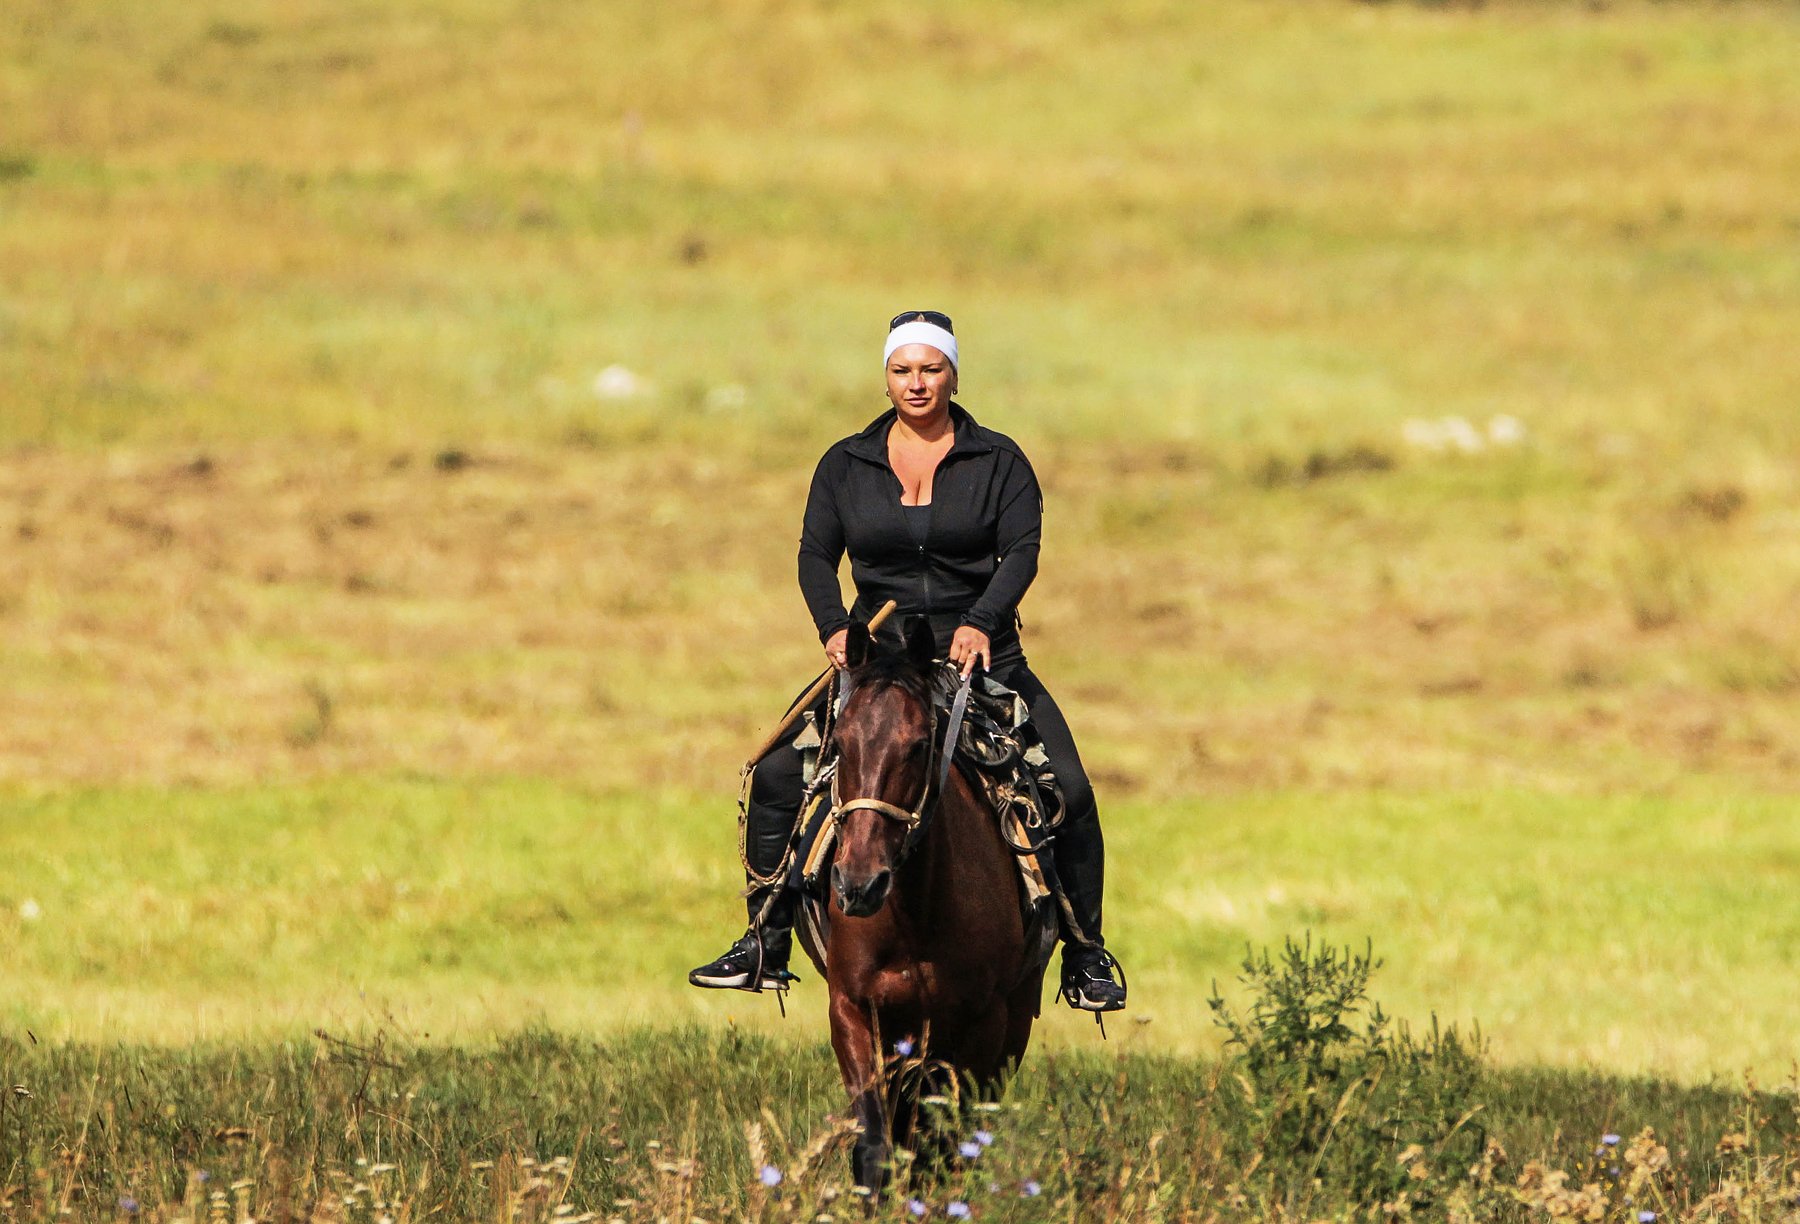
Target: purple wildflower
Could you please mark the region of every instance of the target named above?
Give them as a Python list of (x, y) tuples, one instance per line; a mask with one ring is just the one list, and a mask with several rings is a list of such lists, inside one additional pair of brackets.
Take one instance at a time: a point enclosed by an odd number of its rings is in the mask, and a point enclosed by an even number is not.
[(968, 1204), (959, 1200), (948, 1204), (945, 1209), (946, 1215), (952, 1218), (963, 1219), (970, 1218), (971, 1210)]
[(966, 1159), (974, 1159), (980, 1156), (983, 1150), (979, 1143), (972, 1141), (964, 1141), (959, 1146), (958, 1150), (960, 1155)]
[(139, 1210), (139, 1202), (133, 1197), (129, 1195), (123, 1195), (118, 1200), (118, 1208), (120, 1212), (127, 1214), (136, 1214)]
[(906, 1206), (909, 1213), (915, 1217), (923, 1217), (928, 1214), (929, 1209), (927, 1204), (921, 1199), (915, 1197), (908, 1200)]
[(772, 1188), (778, 1186), (783, 1180), (783, 1174), (778, 1168), (772, 1165), (764, 1165), (759, 1172), (759, 1179), (764, 1186)]
[(901, 1057), (909, 1057), (913, 1054), (915, 1047), (914, 1042), (910, 1039), (902, 1039), (895, 1043), (895, 1053)]
[(1041, 1193), (1041, 1184), (1034, 1179), (1028, 1179), (1022, 1183), (1020, 1191), (1021, 1195), (1025, 1197), (1038, 1197)]
[(1637, 1214), (1636, 1218), (1639, 1224), (1654, 1224), (1658, 1217), (1656, 1212), (1649, 1210), (1640, 1210)]
[(975, 1131), (972, 1138), (983, 1147), (990, 1146), (994, 1141), (994, 1137), (992, 1133), (984, 1129)]
[(1607, 1133), (1602, 1135), (1601, 1140), (1602, 1144), (1609, 1146), (1615, 1146), (1621, 1142), (1621, 1135), (1614, 1133)]

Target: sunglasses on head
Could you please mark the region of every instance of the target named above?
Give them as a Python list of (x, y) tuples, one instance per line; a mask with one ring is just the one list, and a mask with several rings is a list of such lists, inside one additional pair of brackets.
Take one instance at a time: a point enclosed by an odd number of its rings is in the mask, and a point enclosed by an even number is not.
[(954, 335), (954, 330), (950, 316), (942, 312), (927, 310), (901, 312), (890, 321), (889, 327), (890, 331), (908, 322), (921, 320), (937, 326)]

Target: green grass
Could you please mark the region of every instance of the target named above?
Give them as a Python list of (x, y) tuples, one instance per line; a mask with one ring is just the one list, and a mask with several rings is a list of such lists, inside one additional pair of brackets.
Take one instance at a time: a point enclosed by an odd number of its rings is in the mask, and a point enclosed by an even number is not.
[[(471, 1041), (528, 1026), (599, 1035), (651, 1021), (738, 1025), (809, 1041), (824, 1035), (823, 989), (809, 970), (781, 1022), (771, 1000), (688, 988), (684, 970), (715, 952), (739, 929), (730, 794), (680, 791), (652, 799), (541, 781), (363, 780), (274, 788), (11, 792), (0, 810), (0, 851), (14, 866), (0, 896), (5, 1027), (47, 1040), (180, 1042), (392, 1029), (422, 1041)], [(1785, 800), (1724, 795), (1563, 797), (1514, 792), (1421, 796), (1297, 792), (1117, 804), (1109, 811), (1109, 929), (1132, 974), (1133, 1009), (1114, 1029), (1115, 1045), (1193, 1052), (1218, 1049), (1204, 997), (1215, 980), (1232, 996), (1243, 949), (1309, 930), (1320, 940), (1373, 944), (1386, 961), (1379, 997), (1400, 1018), (1480, 1024), (1499, 1063), (1604, 1068), (1696, 1080), (1785, 1074), (1794, 1056), (1786, 969), (1800, 946), (1800, 927), (1784, 900), (1800, 883), (1800, 844)], [(1091, 1022), (1051, 1007), (1039, 1031), (1049, 1048), (1097, 1046)]]
[[(54, 1220), (62, 1203), (80, 1219), (112, 1219), (121, 1198), (154, 1219), (203, 1219), (215, 1192), (232, 1210), (264, 1219), (550, 1219), (555, 1206), (625, 1218), (784, 1218), (848, 1203), (846, 1149), (829, 1116), (843, 1109), (828, 1051), (724, 1030), (620, 1033), (598, 1042), (537, 1032), (456, 1048), (388, 1040), (364, 1046), (332, 1039), (171, 1048), (0, 1043), (0, 1069), (15, 1090), (0, 1113), (0, 1164), (12, 1219)], [(982, 1219), (1269, 1219), (1252, 1199), (1260, 1185), (1237, 1144), (1255, 1138), (1253, 1117), (1224, 1110), (1215, 1065), (1145, 1054), (1043, 1056), (1017, 1083), (1004, 1110), (979, 1117), (995, 1140), (969, 1169), (915, 1188), (939, 1213), (953, 1197), (970, 1200)], [(1592, 1072), (1500, 1071), (1480, 1077), (1475, 1126), (1507, 1149), (1502, 1186), (1531, 1160), (1581, 1173), (1603, 1133), (1654, 1129), (1673, 1161), (1653, 1203), (1689, 1206), (1728, 1176), (1768, 1185), (1771, 1200), (1793, 1158), (1793, 1096), (1689, 1087)], [(1746, 1180), (1742, 1163), (1714, 1154), (1714, 1143), (1731, 1132), (1750, 1135), (1764, 1172)], [(1302, 1197), (1315, 1218), (1365, 1218), (1353, 1202), (1320, 1190)], [(1485, 1194), (1481, 1219), (1541, 1219), (1502, 1190)], [(777, 1166), (786, 1180), (772, 1193), (755, 1182), (762, 1164)], [(906, 1219), (903, 1194), (889, 1199), (876, 1218)], [(1433, 1170), (1449, 1186), (1464, 1179), (1460, 1170)], [(1019, 1194), (1027, 1180), (1042, 1186), (1036, 1199)], [(1443, 1219), (1443, 1199), (1421, 1216)]]

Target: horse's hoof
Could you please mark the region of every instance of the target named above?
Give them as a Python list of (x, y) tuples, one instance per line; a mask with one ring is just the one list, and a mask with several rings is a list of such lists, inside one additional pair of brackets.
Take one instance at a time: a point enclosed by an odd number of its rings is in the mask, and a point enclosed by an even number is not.
[(889, 1177), (889, 1150), (884, 1146), (871, 1145), (859, 1141), (853, 1145), (851, 1153), (852, 1174), (857, 1186), (868, 1190), (872, 1197), (878, 1197), (886, 1185)]

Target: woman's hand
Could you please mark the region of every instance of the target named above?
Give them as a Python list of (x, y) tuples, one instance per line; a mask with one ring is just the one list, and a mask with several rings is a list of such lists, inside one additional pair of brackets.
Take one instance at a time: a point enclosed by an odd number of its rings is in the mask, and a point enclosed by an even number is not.
[(966, 679), (978, 664), (985, 671), (991, 667), (991, 645), (989, 635), (968, 625), (957, 628), (949, 650), (949, 662), (958, 667), (962, 676)]
[(844, 628), (835, 632), (824, 644), (824, 650), (832, 667), (841, 670), (846, 666), (846, 649), (848, 630)]

